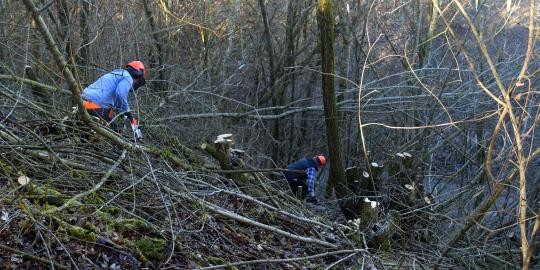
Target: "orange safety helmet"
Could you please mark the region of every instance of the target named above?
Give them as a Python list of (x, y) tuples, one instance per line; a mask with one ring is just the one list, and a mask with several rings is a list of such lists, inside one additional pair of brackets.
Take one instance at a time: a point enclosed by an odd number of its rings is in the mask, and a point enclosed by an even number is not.
[(136, 60), (138, 61), (133, 61), (128, 63), (126, 66), (127, 67), (132, 67), (136, 72), (137, 77), (145, 77), (146, 72), (145, 69), (144, 64), (140, 61)]
[(319, 156), (315, 156), (314, 159), (316, 159), (321, 166), (324, 166), (326, 164), (326, 160), (325, 156), (321, 155), (317, 155)]

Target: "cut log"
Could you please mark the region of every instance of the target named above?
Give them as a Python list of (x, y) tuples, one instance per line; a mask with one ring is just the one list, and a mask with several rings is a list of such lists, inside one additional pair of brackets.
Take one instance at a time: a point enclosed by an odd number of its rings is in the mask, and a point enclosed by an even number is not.
[(368, 233), (368, 246), (375, 248), (380, 248), (385, 242), (389, 241), (394, 234), (398, 231), (400, 224), (400, 219), (399, 212), (394, 210), (390, 210), (386, 218), (382, 221), (374, 226), (372, 228)]
[[(378, 207), (372, 208), (370, 203), (375, 201), (372, 201), (367, 198), (376, 195), (376, 188), (374, 183), (378, 179), (372, 179), (370, 174), (358, 167), (350, 167), (345, 170), (348, 189), (355, 195), (354, 198), (344, 200), (343, 208), (347, 210), (343, 212), (348, 220), (353, 219), (360, 218), (361, 222), (361, 226), (364, 230), (368, 225), (377, 221), (379, 211)], [(372, 168), (376, 169), (383, 168), (377, 164), (372, 164)], [(379, 171), (376, 175), (380, 175)]]
[[(199, 147), (219, 162), (221, 169), (226, 171), (235, 169), (239, 165), (236, 159), (233, 163), (233, 150), (234, 142), (232, 134), (223, 134), (218, 136), (214, 143), (204, 143)], [(261, 197), (266, 195), (266, 192), (262, 189), (253, 184), (256, 180), (251, 174), (234, 172), (225, 173), (225, 177), (232, 179), (237, 186), (244, 192), (254, 197)]]

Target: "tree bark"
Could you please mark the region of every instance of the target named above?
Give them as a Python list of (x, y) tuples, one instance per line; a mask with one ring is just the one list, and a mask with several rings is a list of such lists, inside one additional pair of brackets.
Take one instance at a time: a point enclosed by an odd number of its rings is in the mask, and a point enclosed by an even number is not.
[[(56, 3), (58, 9), (59, 27), (59, 32), (60, 36), (65, 43), (64, 51), (67, 58), (68, 63), (73, 66), (73, 72), (76, 80), (79, 81), (77, 65), (74, 47), (73, 40), (70, 33), (70, 25), (69, 8), (67, 0), (57, 0)], [(74, 105), (76, 104), (74, 101)]]
[(164, 54), (162, 33), (161, 35), (160, 33), (155, 20), (155, 17), (150, 8), (150, 5), (147, 0), (142, 1), (146, 17), (150, 26), (152, 32), (152, 36), (154, 40), (153, 47), (153, 53), (150, 54), (150, 58), (152, 59), (152, 63), (156, 63), (158, 66), (158, 75), (159, 81), (157, 85), (158, 90), (161, 94), (165, 89), (164, 82), (166, 80), (165, 76), (165, 72), (163, 68), (165, 55)]
[(80, 54), (78, 58), (78, 62), (83, 68), (80, 73), (80, 79), (86, 82), (89, 76), (88, 67), (90, 63), (90, 48), (89, 50), (90, 36), (89, 19), (90, 9), (89, 4), (87, 0), (82, 0), (82, 8), (80, 12), (80, 25), (81, 43)]
[[(296, 60), (295, 58), (296, 50), (294, 40), (295, 42), (295, 29), (297, 24), (298, 8), (298, 0), (289, 0), (287, 11), (287, 23), (285, 37), (285, 49), (284, 68), (291, 67), (295, 65)], [(290, 100), (293, 101), (294, 99), (295, 85), (295, 81), (296, 77), (293, 69), (284, 69), (283, 92), (281, 96), (282, 101), (285, 97), (285, 92), (290, 86)], [(288, 133), (289, 138), (287, 139), (283, 138), (288, 142), (288, 148), (291, 150), (294, 144), (295, 122), (293, 117), (289, 123), (290, 127), (288, 127), (289, 132)], [(291, 151), (289, 151), (289, 155), (287, 161), (291, 160)]]
[[(264, 26), (264, 33), (265, 49), (267, 52), (269, 60), (269, 71), (270, 81), (266, 90), (266, 91), (259, 101), (259, 104), (263, 104), (269, 99), (271, 99), (273, 106), (280, 106), (283, 102), (283, 91), (281, 90), (283, 86), (277, 88), (276, 82), (281, 73), (279, 72), (275, 62), (276, 58), (273, 48), (272, 40), (266, 7), (264, 1), (265, 0), (258, 0)], [(273, 160), (276, 161), (280, 158), (281, 138), (281, 123), (278, 118), (272, 125), (272, 136), (274, 141), (271, 155)]]
[[(338, 116), (336, 102), (334, 80), (334, 25), (333, 6), (331, 0), (318, 0), (317, 9), (317, 17), (320, 33), (320, 45), (321, 51), (323, 99), (327, 141), (330, 163), (330, 176), (329, 183), (334, 189), (339, 200), (340, 199), (346, 197), (347, 193), (346, 184), (346, 179), (341, 155), (341, 151)], [(341, 203), (342, 211), (344, 210), (344, 203)]]
[[(272, 43), (272, 36), (271, 36), (266, 7), (263, 0), (258, 0), (260, 8), (264, 26), (264, 31), (265, 49), (267, 52), (269, 60), (270, 70), (269, 74), (270, 78), (270, 82), (269, 86), (270, 90), (275, 86), (276, 77), (275, 56)], [(259, 101), (259, 105), (260, 104), (264, 103), (267, 99), (272, 97), (272, 91), (268, 91)]]
[[(0, 2), (0, 17), (4, 18), (5, 14), (6, 13), (7, 13), (6, 7), (5, 7), (3, 2), (4, 1)], [(8, 59), (6, 58), (6, 54), (4, 51), (4, 46), (0, 46), (0, 59)], [(0, 35), (5, 37), (6, 36), (5, 33), (4, 24), (0, 24)], [(4, 63), (0, 63), (0, 73), (5, 73), (6, 71), (5, 65)]]

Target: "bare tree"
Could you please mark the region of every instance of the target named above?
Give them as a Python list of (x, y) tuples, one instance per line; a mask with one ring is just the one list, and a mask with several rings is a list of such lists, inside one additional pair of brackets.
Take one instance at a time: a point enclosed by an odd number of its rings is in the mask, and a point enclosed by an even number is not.
[(339, 131), (339, 119), (336, 107), (336, 102), (334, 80), (334, 24), (333, 5), (331, 0), (319, 0), (317, 4), (317, 17), (320, 34), (320, 45), (321, 51), (323, 99), (325, 115), (326, 132), (328, 144), (329, 156), (331, 162), (330, 186), (335, 189), (337, 198), (343, 198), (347, 196), (345, 180), (346, 181), (344, 172)]

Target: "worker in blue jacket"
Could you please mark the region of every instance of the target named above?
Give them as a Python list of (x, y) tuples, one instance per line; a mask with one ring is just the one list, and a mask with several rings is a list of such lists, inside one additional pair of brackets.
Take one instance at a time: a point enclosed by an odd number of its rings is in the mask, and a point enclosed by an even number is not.
[(284, 172), (285, 177), (293, 193), (297, 195), (300, 186), (302, 191), (301, 197), (304, 198), (309, 195), (308, 202), (318, 202), (318, 201), (315, 195), (315, 175), (319, 168), (326, 164), (326, 159), (323, 155), (319, 155), (312, 158), (307, 158), (307, 157), (292, 163), (287, 166), (287, 171)]
[(132, 116), (128, 100), (128, 96), (129, 92), (134, 91), (145, 84), (145, 71), (144, 64), (140, 61), (132, 61), (126, 65), (125, 69), (116, 69), (104, 75), (83, 90), (82, 94), (83, 104), (88, 113), (92, 116), (97, 117), (109, 124), (113, 119), (113, 112), (120, 114), (124, 114), (130, 121), (134, 134), (138, 137), (142, 136), (137, 120)]

